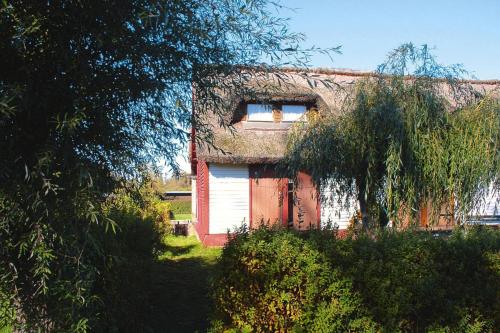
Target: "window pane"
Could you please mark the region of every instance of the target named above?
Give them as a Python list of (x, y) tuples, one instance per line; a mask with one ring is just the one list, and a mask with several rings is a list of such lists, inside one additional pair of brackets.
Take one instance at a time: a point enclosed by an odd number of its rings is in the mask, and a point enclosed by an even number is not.
[(247, 106), (247, 110), (248, 120), (251, 121), (273, 121), (272, 110), (272, 106), (267, 104), (248, 104)]
[[(283, 121), (298, 121), (301, 116), (305, 114), (306, 110), (306, 106), (304, 105), (283, 105), (282, 107), (283, 117)], [(306, 121), (305, 116), (304, 119), (300, 119)]]

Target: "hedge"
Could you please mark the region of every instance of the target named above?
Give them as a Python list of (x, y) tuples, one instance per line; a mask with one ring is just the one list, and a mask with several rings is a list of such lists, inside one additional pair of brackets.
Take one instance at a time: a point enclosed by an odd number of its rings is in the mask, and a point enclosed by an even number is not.
[(183, 200), (171, 200), (173, 201), (168, 201), (170, 205), (170, 209), (173, 214), (190, 214), (191, 212), (191, 201)]
[(225, 325), (245, 330), (254, 330), (258, 332), (297, 331), (304, 330), (322, 332), (329, 327), (335, 327), (338, 332), (366, 332), (375, 331), (376, 326), (373, 321), (361, 307), (361, 299), (352, 289), (351, 281), (342, 277), (340, 272), (331, 266), (326, 256), (312, 246), (292, 233), (281, 230), (272, 231), (262, 228), (250, 234), (241, 233), (227, 244), (218, 264), (217, 275), (214, 281), (214, 291), (213, 295), (218, 312), (219, 321), (214, 321), (214, 331), (221, 331)]
[(173, 231), (168, 219), (169, 204), (158, 200), (155, 196), (142, 193), (138, 200), (126, 192), (120, 191), (106, 202), (106, 217), (111, 219), (117, 223), (116, 233), (96, 233), (100, 237), (99, 241), (103, 246), (103, 250), (106, 255), (106, 265), (100, 271), (99, 281), (95, 286), (95, 293), (100, 296), (96, 301), (99, 305), (100, 312), (98, 317), (92, 318), (92, 332), (149, 332), (154, 331), (154, 319), (151, 315), (151, 304), (157, 298), (155, 294), (156, 290), (152, 282), (158, 274), (158, 254), (165, 249), (162, 239)]
[(500, 232), (480, 229), (468, 231), (458, 230), (448, 237), (437, 237), (425, 232), (383, 232), (375, 236), (358, 236), (354, 238), (336, 239), (330, 231), (315, 231), (299, 234), (293, 231), (263, 227), (253, 232), (241, 231), (225, 246), (213, 284), (216, 312), (213, 324), (215, 331), (233, 328), (260, 332), (273, 331), (365, 332), (370, 331), (395, 332), (500, 332)]

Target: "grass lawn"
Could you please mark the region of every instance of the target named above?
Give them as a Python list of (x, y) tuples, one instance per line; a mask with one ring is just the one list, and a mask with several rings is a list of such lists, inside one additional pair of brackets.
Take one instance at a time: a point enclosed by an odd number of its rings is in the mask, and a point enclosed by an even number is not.
[(192, 216), (192, 214), (190, 213), (183, 213), (185, 214), (177, 213), (179, 214), (174, 214), (174, 218), (172, 219), (177, 220), (191, 220)]
[(212, 307), (209, 295), (209, 279), (213, 271), (215, 263), (221, 252), (221, 248), (204, 248), (195, 236), (169, 236), (164, 239), (165, 248), (160, 256), (155, 275), (155, 282), (152, 286), (158, 294), (159, 300), (164, 304), (160, 304), (155, 308), (163, 311), (154, 316), (163, 323), (151, 326), (164, 328), (161, 332), (205, 332), (208, 327), (210, 314)]
[(203, 247), (201, 243), (197, 240), (195, 236), (174, 236), (173, 235), (165, 237), (164, 242), (166, 246), (165, 251), (160, 256), (160, 260), (169, 260), (177, 262), (188, 259), (200, 259), (209, 265), (213, 265), (221, 253), (221, 248), (209, 248)]

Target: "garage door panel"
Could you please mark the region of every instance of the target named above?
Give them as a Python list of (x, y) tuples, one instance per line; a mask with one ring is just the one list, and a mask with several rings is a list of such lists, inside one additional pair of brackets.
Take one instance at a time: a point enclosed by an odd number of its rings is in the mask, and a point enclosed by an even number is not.
[(209, 167), (209, 203), (210, 207), (209, 212), (209, 234), (215, 234), (226, 233), (229, 229), (231, 230), (244, 224), (248, 226), (249, 216), (249, 181), (248, 166), (244, 165), (231, 165), (211, 164)]

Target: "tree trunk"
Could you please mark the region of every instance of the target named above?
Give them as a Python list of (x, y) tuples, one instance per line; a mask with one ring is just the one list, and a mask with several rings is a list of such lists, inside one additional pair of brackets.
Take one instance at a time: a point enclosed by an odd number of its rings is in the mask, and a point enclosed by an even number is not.
[(367, 210), (367, 205), (365, 195), (365, 191), (360, 189), (358, 191), (358, 199), (361, 217), (362, 219), (362, 228), (365, 232), (369, 229), (369, 218)]

